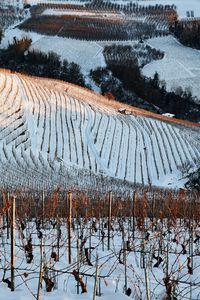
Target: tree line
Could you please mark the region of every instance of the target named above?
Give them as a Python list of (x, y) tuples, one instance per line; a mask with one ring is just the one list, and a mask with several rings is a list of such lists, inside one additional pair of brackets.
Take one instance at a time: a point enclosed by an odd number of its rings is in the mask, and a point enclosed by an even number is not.
[(45, 53), (38, 51), (33, 50), (32, 52), (28, 50), (31, 44), (32, 40), (28, 38), (24, 38), (20, 40), (14, 39), (13, 44), (9, 44), (8, 48), (0, 50), (0, 67), (10, 69), (11, 71), (15, 71), (23, 73), (34, 76), (39, 76), (51, 78), (58, 79), (73, 83), (81, 86), (85, 86), (85, 80), (83, 74), (81, 73), (80, 66), (73, 62), (70, 63), (66, 60), (61, 61), (58, 55), (53, 52)]
[[(156, 73), (153, 79), (142, 76), (138, 57), (134, 56), (131, 47), (123, 46), (110, 46), (105, 48), (104, 53), (107, 65), (107, 68), (99, 68), (95, 70), (91, 70), (90, 75), (96, 84), (100, 87), (102, 94), (122, 102), (152, 111), (160, 113), (168, 112), (173, 114), (178, 118), (194, 121), (199, 121), (199, 117), (200, 105), (194, 102), (191, 92), (187, 90), (184, 91), (180, 88), (175, 91), (167, 92), (164, 81), (160, 81), (158, 74)], [(39, 51), (28, 51), (32, 39), (24, 38), (18, 41), (15, 37), (13, 43), (9, 45), (7, 49), (0, 50), (0, 67), (34, 76), (39, 76), (62, 80), (76, 84), (80, 86), (86, 86), (85, 78), (81, 72), (80, 66), (74, 63), (70, 63), (66, 60), (62, 61), (56, 53), (50, 52), (46, 54)], [(149, 59), (162, 58), (162, 53), (153, 52), (146, 48), (147, 53), (149, 50)]]
[(172, 12), (176, 10), (176, 6), (174, 5), (164, 5), (160, 4), (152, 5), (140, 5), (137, 3), (131, 2), (123, 4), (121, 3), (114, 3), (109, 1), (99, 0), (94, 0), (90, 2), (85, 4), (85, 7), (92, 9), (98, 9), (116, 11), (121, 11), (133, 13), (149, 13), (158, 12), (163, 14), (164, 13), (169, 11), (173, 11)]
[(0, 44), (1, 42), (1, 41), (3, 37), (3, 31), (1, 27), (0, 28)]
[(170, 27), (170, 30), (181, 43), (185, 45), (193, 48), (200, 49), (200, 20), (196, 21), (181, 22), (176, 21), (173, 26)]
[[(144, 108), (147, 103), (155, 109), (157, 108), (157, 112), (166, 112), (174, 114), (178, 118), (194, 121), (199, 121), (199, 117), (200, 105), (194, 102), (194, 98), (189, 90), (183, 90), (179, 88), (175, 91), (168, 92), (166, 89), (165, 83), (159, 79), (158, 73), (155, 73), (154, 78), (147, 78), (143, 76), (137, 59), (131, 55), (127, 55), (128, 48), (125, 45), (124, 51), (122, 51), (123, 46), (120, 46), (120, 59), (107, 59), (113, 55), (106, 56), (107, 68), (99, 68), (90, 72), (92, 78), (101, 89), (102, 94), (111, 93), (115, 99), (130, 104)], [(108, 49), (108, 46), (105, 50), (106, 54), (111, 51), (114, 51), (113, 57), (114, 55), (115, 57), (116, 47)], [(149, 107), (145, 108), (149, 110)]]

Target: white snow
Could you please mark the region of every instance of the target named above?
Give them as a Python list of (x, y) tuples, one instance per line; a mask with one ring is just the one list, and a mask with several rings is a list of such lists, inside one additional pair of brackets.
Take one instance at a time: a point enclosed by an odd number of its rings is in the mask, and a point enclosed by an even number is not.
[(0, 48), (7, 48), (8, 44), (13, 42), (13, 38), (16, 37), (18, 40), (24, 37), (28, 37), (32, 39), (32, 43), (29, 50), (36, 50), (47, 53), (51, 51), (55, 52), (60, 56), (61, 60), (67, 59), (69, 62), (73, 62), (77, 63), (81, 67), (84, 74), (88, 73), (92, 69), (94, 69), (100, 66), (102, 67), (106, 66), (104, 58), (102, 51), (103, 51), (103, 47), (95, 42), (84, 41), (73, 39), (64, 38), (56, 36), (51, 37), (35, 33), (31, 31), (27, 32), (16, 28), (9, 28), (5, 33), (5, 35), (0, 45)]
[(164, 113), (163, 116), (165, 116), (173, 118), (175, 115), (170, 113)]
[(11, 5), (14, 6), (19, 7), (17, 8), (21, 9), (23, 8), (24, 0), (3, 0), (1, 1), (0, 2), (0, 7), (3, 6), (3, 7), (7, 7)]
[[(84, 295), (76, 295), (75, 291), (75, 287), (72, 292), (68, 292), (62, 291), (62, 289), (58, 291), (54, 291), (50, 293), (43, 291), (41, 293), (41, 300), (88, 300), (92, 299), (92, 295), (90, 296), (91, 298), (88, 298), (88, 293)], [(4, 297), (4, 299), (9, 300), (31, 300), (35, 299), (30, 293), (27, 289), (19, 289), (13, 293), (5, 286), (1, 288), (1, 292)], [(116, 293), (112, 292), (114, 293), (108, 293), (108, 295), (103, 295), (101, 296), (101, 300), (111, 300), (111, 298), (114, 295), (115, 300), (127, 300), (127, 296), (121, 293)], [(113, 282), (113, 284), (113, 291), (115, 287)], [(37, 283), (35, 280), (35, 285), (37, 285)], [(89, 294), (92, 294), (92, 289), (91, 288), (91, 293)]]
[(31, 31), (32, 32), (27, 32), (19, 29), (17, 28), (11, 27), (6, 30), (2, 39), (0, 46), (1, 50), (3, 48), (7, 48), (8, 45), (12, 43), (14, 38), (19, 39), (23, 39), (21, 38), (27, 37), (32, 39), (32, 43), (34, 43), (39, 40), (43, 38), (44, 36)]
[[(186, 12), (189, 11), (189, 12), (194, 11), (194, 17), (200, 17), (200, 7), (199, 0), (140, 0), (136, 1), (132, 1), (139, 5), (146, 6), (159, 4), (166, 5), (173, 5), (173, 4), (177, 7), (177, 11), (180, 18), (186, 18)], [(116, 0), (112, 0), (112, 2), (117, 3), (126, 4), (124, 3), (128, 3), (131, 1)]]
[(165, 37), (154, 38), (147, 41), (149, 45), (164, 52), (166, 54), (162, 60), (154, 61), (146, 65), (142, 70), (144, 75), (148, 77), (153, 77), (156, 71), (158, 72), (160, 79), (166, 81), (167, 87), (168, 90), (175, 89), (180, 86), (184, 89), (189, 88), (194, 96), (196, 96), (199, 100), (200, 90), (200, 51), (184, 46), (177, 41), (173, 36), (169, 36)]
[[(180, 18), (186, 18), (187, 16), (187, 11), (192, 12), (190, 11), (194, 11), (194, 17), (200, 17), (200, 9), (199, 0), (140, 0), (136, 1), (132, 1), (140, 5), (144, 5), (144, 6), (160, 4), (165, 5), (176, 5), (178, 14)], [(53, 3), (78, 4), (83, 4), (88, 2), (89, 1), (85, 1), (65, 0), (26, 0), (26, 2), (32, 5), (42, 3)], [(111, 2), (122, 4), (129, 3), (131, 2), (128, 0), (111, 0)], [(15, 0), (11, 0), (13, 5), (17, 5), (18, 1)]]
[(97, 18), (115, 18), (115, 20), (118, 16), (118, 18), (122, 18), (122, 15), (121, 15), (117, 13), (113, 13), (97, 11), (89, 11), (82, 9), (84, 10), (80, 10), (62, 9), (45, 9), (42, 14), (43, 15), (66, 15), (83, 16), (87, 16)]
[(61, 4), (75, 4), (79, 5), (90, 2), (91, 1), (73, 0), (26, 0), (27, 3), (33, 5), (45, 3)]
[[(146, 285), (147, 279), (152, 300), (163, 300), (165, 295), (165, 288), (163, 281), (166, 275), (166, 266), (170, 278), (179, 282), (176, 291), (178, 300), (185, 300), (189, 299), (199, 300), (200, 296), (198, 287), (199, 281), (200, 262), (199, 255), (199, 240), (194, 241), (199, 235), (199, 227), (193, 220), (194, 229), (188, 229), (189, 219), (165, 219), (159, 220), (157, 216), (150, 220), (144, 217), (145, 225), (145, 231), (140, 229), (138, 219), (134, 218), (134, 240), (132, 218), (112, 218), (112, 226), (110, 242), (110, 250), (107, 251), (108, 235), (106, 227), (107, 217), (98, 219), (92, 218), (73, 218), (74, 228), (71, 229), (72, 263), (68, 264), (68, 239), (67, 220), (63, 218), (55, 218), (60, 227), (53, 228), (50, 222), (54, 218), (46, 219), (37, 230), (35, 220), (20, 219), (16, 218), (15, 229), (15, 291), (11, 292), (6, 283), (1, 281), (0, 291), (3, 300), (31, 300), (36, 299), (41, 259), (40, 246), (43, 242), (43, 276), (49, 278), (54, 284), (54, 289), (50, 292), (46, 292), (46, 286), (43, 279), (40, 291), (40, 300), (93, 300), (96, 259), (98, 253), (99, 260), (98, 264), (99, 268), (100, 286), (102, 296), (95, 299), (108, 300), (146, 299)], [(3, 279), (3, 272), (6, 268), (5, 278), (10, 278), (10, 247), (11, 239), (7, 237), (6, 229), (1, 226), (1, 242), (0, 249), (2, 266), (0, 270), (0, 275)], [(87, 286), (87, 293), (81, 294), (81, 288), (79, 285), (79, 295), (77, 295), (77, 284), (72, 273), (79, 266), (83, 281)], [(25, 247), (31, 235), (32, 241), (32, 250), (33, 258), (31, 263), (27, 263)], [(79, 262), (77, 258), (77, 241), (82, 233), (84, 237), (79, 241), (83, 244)], [(127, 276), (127, 287), (132, 289), (130, 299), (123, 294), (125, 282), (125, 271)], [(51, 256), (52, 252), (58, 253), (58, 232), (59, 228), (61, 232), (59, 242), (59, 261), (55, 261)], [(84, 251), (87, 247), (91, 251), (90, 266), (87, 262)], [(187, 260), (192, 254), (192, 266), (193, 274), (189, 274)], [(163, 259), (159, 266), (155, 267), (156, 260), (155, 255)], [(129, 249), (124, 253), (124, 245), (125, 241), (129, 241)], [(21, 220), (26, 227), (22, 232), (21, 225)], [(42, 240), (38, 238), (38, 233), (42, 234)], [(92, 226), (93, 222), (95, 225), (96, 233)], [(182, 253), (184, 244), (186, 253)], [(145, 238), (148, 233), (150, 238)], [(6, 224), (5, 219), (1, 223)], [(147, 209), (144, 208), (144, 215)], [(192, 241), (188, 240), (192, 236)], [(123, 201), (118, 203), (122, 205)], [(104, 239), (102, 232), (105, 234)]]
[[(167, 119), (168, 123), (153, 119), (148, 117), (150, 113), (146, 112), (147, 117), (143, 116), (140, 110), (133, 108), (134, 114), (124, 115), (118, 112), (121, 106), (118, 102), (109, 101), (100, 96), (81, 88), (51, 80), (39, 79), (32, 79), (28, 77), (6, 73), (0, 73), (0, 97), (1, 101), (0, 114), (0, 122), (1, 126), (0, 135), (0, 150), (6, 155), (1, 157), (2, 169), (6, 168), (7, 176), (3, 173), (4, 178), (0, 177), (0, 182), (7, 182), (7, 178), (13, 177), (11, 164), (16, 165), (15, 174), (18, 169), (22, 172), (30, 172), (29, 167), (31, 163), (31, 175), (35, 173), (33, 184), (37, 182), (37, 176), (42, 176), (41, 184), (48, 184), (48, 177), (44, 178), (50, 169), (54, 168), (54, 176), (50, 179), (56, 184), (67, 185), (64, 174), (62, 180), (57, 177), (56, 172), (62, 167), (69, 169), (73, 167), (80, 170), (89, 170), (97, 174), (102, 173), (107, 176), (138, 183), (146, 185), (150, 184), (158, 186), (177, 187), (183, 186), (183, 170), (188, 163), (189, 169), (196, 167), (200, 157), (199, 144), (197, 137), (198, 128), (194, 131), (184, 126), (180, 127), (174, 124), (172, 119)], [(28, 184), (25, 176), (17, 180), (23, 180)], [(8, 162), (7, 155), (10, 157)], [(131, 108), (127, 110), (131, 112)]]
[(31, 45), (30, 50), (35, 49), (43, 52), (47, 52), (51, 51), (55, 52), (60, 56), (62, 60), (66, 59), (70, 62), (74, 62), (81, 66), (84, 73), (88, 72), (92, 69), (102, 66), (102, 67), (106, 66), (103, 54), (103, 48), (95, 42), (91, 42), (65, 38), (59, 37), (47, 37), (47, 36), (37, 40)]

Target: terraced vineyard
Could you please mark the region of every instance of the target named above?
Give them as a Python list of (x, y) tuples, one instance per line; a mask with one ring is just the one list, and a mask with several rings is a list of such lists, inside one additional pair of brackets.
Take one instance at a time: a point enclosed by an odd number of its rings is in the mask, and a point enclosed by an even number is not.
[[(0, 149), (1, 153), (0, 160), (1, 167), (0, 182), (1, 187), (17, 187), (44, 189), (54, 188), (58, 186), (65, 188), (75, 186), (92, 186), (98, 182), (103, 175), (114, 180), (118, 180), (122, 183), (163, 186), (180, 185), (178, 180), (183, 177), (182, 171), (196, 166), (200, 159), (200, 150), (199, 127), (189, 123), (184, 123), (131, 107), (123, 105), (114, 101), (110, 101), (85, 89), (57, 81), (28, 77), (1, 71), (0, 76)], [(120, 108), (125, 108), (127, 113), (123, 114)]]

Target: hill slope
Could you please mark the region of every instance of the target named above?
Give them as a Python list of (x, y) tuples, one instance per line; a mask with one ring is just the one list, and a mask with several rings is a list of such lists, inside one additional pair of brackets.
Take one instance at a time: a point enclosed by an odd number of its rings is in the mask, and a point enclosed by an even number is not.
[[(0, 165), (2, 171), (0, 175), (0, 185), (11, 187), (43, 188), (48, 189), (57, 186), (66, 187), (77, 186), (81, 187), (92, 186), (97, 189), (102, 175), (109, 177), (111, 181), (134, 183), (146, 185), (150, 184), (159, 186), (180, 185), (178, 181), (182, 176), (181, 169), (197, 166), (200, 159), (200, 150), (199, 128), (188, 122), (184, 123), (127, 106), (111, 101), (87, 90), (54, 80), (27, 77), (19, 74), (14, 74), (1, 70), (0, 75)], [(121, 107), (128, 109), (129, 114), (125, 115), (117, 111)]]

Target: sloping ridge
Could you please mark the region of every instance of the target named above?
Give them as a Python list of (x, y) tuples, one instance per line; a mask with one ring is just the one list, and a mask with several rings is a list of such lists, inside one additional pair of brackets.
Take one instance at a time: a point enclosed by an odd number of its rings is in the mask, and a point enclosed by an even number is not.
[[(0, 75), (0, 164), (2, 171), (0, 177), (0, 187), (44, 189), (50, 189), (60, 186), (61, 188), (94, 186), (98, 189), (101, 176), (113, 181), (119, 181), (122, 187), (126, 183), (169, 187), (180, 186), (184, 184), (184, 173), (199, 165), (200, 157), (200, 150), (199, 125), (191, 122), (182, 121), (161, 116), (136, 108), (121, 104), (115, 101), (111, 101), (86, 89), (60, 81), (26, 76), (1, 70)], [(125, 115), (119, 112), (119, 108), (125, 108), (129, 114)]]

